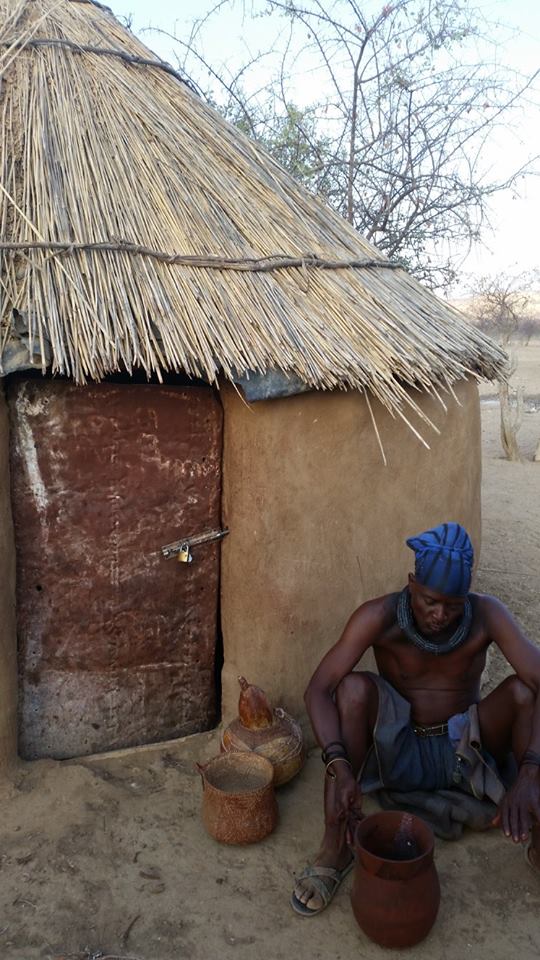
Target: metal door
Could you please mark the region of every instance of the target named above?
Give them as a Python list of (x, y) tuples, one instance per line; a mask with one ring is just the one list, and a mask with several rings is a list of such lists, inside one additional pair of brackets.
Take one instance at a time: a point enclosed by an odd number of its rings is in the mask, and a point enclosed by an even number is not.
[(211, 388), (106, 383), (82, 387), (50, 380), (19, 380), (10, 386), (12, 496), (17, 550), (17, 609), (20, 687), (19, 719), (21, 755), (27, 758), (76, 756), (171, 738), (210, 728), (215, 723), (215, 661), (219, 568), (219, 543), (201, 544), (191, 565), (164, 559), (159, 547), (184, 536), (220, 527), (222, 408)]

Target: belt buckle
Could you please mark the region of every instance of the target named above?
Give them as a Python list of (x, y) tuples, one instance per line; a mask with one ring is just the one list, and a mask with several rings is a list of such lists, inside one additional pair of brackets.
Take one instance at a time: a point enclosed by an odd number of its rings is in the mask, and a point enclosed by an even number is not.
[(448, 726), (447, 721), (443, 723), (428, 725), (414, 725), (413, 729), (416, 735), (425, 738), (432, 736), (444, 736), (448, 730)]

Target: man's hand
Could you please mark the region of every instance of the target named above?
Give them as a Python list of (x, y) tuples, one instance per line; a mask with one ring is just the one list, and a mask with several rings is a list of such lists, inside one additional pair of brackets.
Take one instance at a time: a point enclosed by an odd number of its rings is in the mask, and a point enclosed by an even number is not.
[(496, 826), (501, 826), (505, 835), (512, 838), (514, 842), (526, 841), (532, 827), (535, 823), (540, 823), (540, 768), (535, 765), (526, 764), (520, 768), (517, 780), (510, 790), (505, 794), (494, 822)]
[(347, 763), (337, 763), (333, 765), (336, 776), (334, 798), (330, 815), (334, 822), (346, 820), (350, 817), (361, 818), (362, 795), (359, 784)]

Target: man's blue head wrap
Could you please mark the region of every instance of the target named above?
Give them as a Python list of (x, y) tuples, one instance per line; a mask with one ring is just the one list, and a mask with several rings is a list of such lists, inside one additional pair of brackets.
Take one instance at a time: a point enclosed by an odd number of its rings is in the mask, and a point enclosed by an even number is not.
[(447, 522), (406, 540), (407, 545), (415, 552), (415, 577), (421, 584), (437, 592), (448, 595), (463, 596), (469, 593), (474, 555), (472, 544), (466, 530), (459, 523)]

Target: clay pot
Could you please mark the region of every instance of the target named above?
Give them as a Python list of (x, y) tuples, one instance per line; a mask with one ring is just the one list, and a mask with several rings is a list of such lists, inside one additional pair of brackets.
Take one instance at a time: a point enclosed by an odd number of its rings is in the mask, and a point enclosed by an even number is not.
[(232, 844), (246, 844), (261, 840), (273, 831), (278, 821), (278, 809), (273, 786), (273, 768), (270, 761), (253, 753), (232, 752), (215, 757), (204, 765), (196, 764), (203, 782), (202, 819), (209, 834), (220, 842)]
[[(384, 947), (398, 949), (413, 946), (425, 938), (431, 929), (436, 918), (440, 901), (440, 886), (433, 858), (434, 838), (430, 827), (419, 818), (397, 811), (385, 811), (367, 817), (358, 823), (354, 832), (353, 846), (356, 859), (351, 897), (353, 912), (360, 927), (371, 940)], [(404, 846), (400, 841), (403, 822), (406, 826), (408, 839)]]

